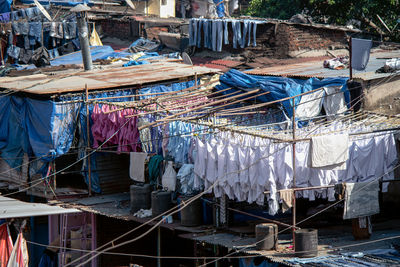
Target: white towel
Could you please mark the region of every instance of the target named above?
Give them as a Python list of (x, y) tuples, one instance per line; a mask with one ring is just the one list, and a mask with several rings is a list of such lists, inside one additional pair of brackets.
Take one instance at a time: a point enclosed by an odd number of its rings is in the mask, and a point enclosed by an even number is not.
[(131, 179), (138, 182), (145, 182), (145, 176), (144, 172), (145, 168), (144, 169), (145, 162), (146, 156), (147, 158), (147, 153), (141, 152), (131, 152), (130, 155), (130, 161), (129, 174)]
[(293, 204), (293, 189), (284, 189), (286, 190), (281, 190), (279, 191), (280, 195), (280, 197), (282, 204), (282, 212), (285, 213), (288, 209), (292, 208)]
[(349, 156), (349, 139), (348, 134), (338, 134), (336, 135), (328, 135), (313, 137), (311, 141), (311, 167), (325, 167), (340, 164), (346, 162)]

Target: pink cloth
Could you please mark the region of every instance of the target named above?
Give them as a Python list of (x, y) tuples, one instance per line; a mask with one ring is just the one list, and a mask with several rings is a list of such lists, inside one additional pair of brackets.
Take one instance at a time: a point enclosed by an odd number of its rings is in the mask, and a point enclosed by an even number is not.
[[(133, 109), (126, 109), (105, 114), (105, 113), (118, 108), (113, 108), (108, 105), (102, 104), (104, 105), (95, 104), (91, 117), (93, 121), (93, 124), (91, 128), (93, 137), (93, 147), (98, 148), (101, 143), (112, 137), (103, 147), (113, 147), (117, 146), (117, 152), (141, 152), (141, 146), (139, 140), (139, 133), (137, 125), (137, 117), (127, 118), (125, 116), (133, 115), (137, 112)], [(128, 119), (130, 121), (124, 125)], [(118, 133), (113, 136), (113, 134), (118, 131)]]

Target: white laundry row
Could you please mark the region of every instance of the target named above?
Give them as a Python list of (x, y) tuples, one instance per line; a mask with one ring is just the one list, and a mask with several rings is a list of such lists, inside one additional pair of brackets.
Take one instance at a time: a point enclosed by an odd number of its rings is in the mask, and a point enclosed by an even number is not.
[[(195, 161), (194, 166), (195, 178), (194, 185), (196, 189), (204, 185), (205, 191), (213, 185), (212, 190), (217, 198), (225, 194), (231, 199), (253, 203), (264, 204), (264, 199), (268, 201), (270, 215), (277, 214), (279, 207), (279, 197), (278, 190), (292, 188), (293, 178), (293, 157), (291, 144), (275, 142), (269, 139), (227, 132), (220, 132), (205, 140), (197, 139)], [(311, 164), (311, 153), (315, 152), (310, 149), (312, 141), (303, 141), (296, 143), (295, 159), (296, 187), (307, 187), (332, 185), (344, 182), (364, 182), (373, 180), (383, 175), (391, 169), (397, 162), (397, 152), (393, 133), (384, 132), (373, 134), (365, 134), (352, 136), (341, 142), (348, 142), (348, 155), (340, 158), (345, 161), (341, 164), (315, 168)], [(317, 197), (327, 198), (332, 201), (334, 200), (334, 188), (297, 191), (297, 196), (313, 200)], [(384, 176), (382, 180), (393, 180), (393, 171)], [(387, 191), (387, 183), (383, 183), (383, 191)], [(322, 155), (329, 155), (329, 151), (322, 151)], [(270, 191), (266, 196), (263, 191)], [(344, 138), (342, 132), (338, 137)]]

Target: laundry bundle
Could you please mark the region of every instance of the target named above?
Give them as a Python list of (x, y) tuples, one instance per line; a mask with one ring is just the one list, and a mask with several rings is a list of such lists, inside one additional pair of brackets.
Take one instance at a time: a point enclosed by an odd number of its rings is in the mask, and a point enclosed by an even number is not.
[(117, 151), (122, 152), (134, 152), (142, 150), (139, 140), (139, 133), (137, 125), (137, 117), (126, 117), (128, 116), (137, 114), (136, 110), (128, 108), (121, 110), (113, 111), (115, 108), (109, 105), (103, 105), (95, 104), (91, 116), (93, 123), (91, 127), (91, 130), (93, 138), (93, 147), (96, 148), (102, 143), (107, 140), (104, 146), (108, 147), (112, 146), (117, 147)]

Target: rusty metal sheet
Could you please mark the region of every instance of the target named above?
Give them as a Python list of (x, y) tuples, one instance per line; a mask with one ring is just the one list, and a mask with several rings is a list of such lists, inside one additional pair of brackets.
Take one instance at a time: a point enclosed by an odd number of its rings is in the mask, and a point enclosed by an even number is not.
[(193, 66), (175, 62), (161, 62), (151, 64), (127, 67), (112, 68), (101, 70), (93, 70), (85, 72), (81, 71), (74, 73), (49, 76), (42, 74), (20, 77), (10, 77), (0, 78), (0, 88), (36, 94), (55, 94), (82, 91), (87, 84), (89, 90), (102, 89), (117, 88), (121, 86), (134, 86), (147, 84), (190, 77), (197, 75), (202, 75), (215, 73), (221, 70), (197, 66)]

